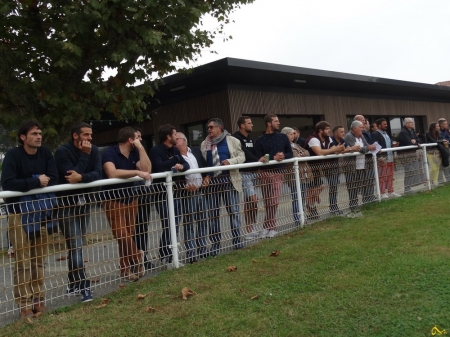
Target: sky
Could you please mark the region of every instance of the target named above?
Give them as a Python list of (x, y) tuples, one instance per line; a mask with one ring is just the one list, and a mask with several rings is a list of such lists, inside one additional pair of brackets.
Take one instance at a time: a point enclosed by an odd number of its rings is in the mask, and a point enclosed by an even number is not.
[[(226, 26), (225, 35), (231, 35), (232, 39), (224, 43), (222, 37), (216, 39), (214, 45), (209, 49), (204, 51), (202, 57), (191, 65), (197, 66), (227, 57), (339, 72), (432, 84), (443, 81), (450, 81), (450, 0), (444, 0), (340, 0), (256, 0), (253, 4), (243, 6), (230, 16), (235, 22)], [(213, 27), (218, 25), (210, 20), (205, 19), (205, 27)], [(210, 54), (212, 49), (218, 54)]]

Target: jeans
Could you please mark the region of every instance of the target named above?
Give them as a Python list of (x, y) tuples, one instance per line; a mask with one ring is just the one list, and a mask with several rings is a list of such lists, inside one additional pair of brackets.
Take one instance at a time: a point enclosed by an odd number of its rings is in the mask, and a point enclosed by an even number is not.
[(212, 242), (211, 249), (211, 254), (216, 255), (220, 248), (221, 236), (222, 234), (220, 226), (220, 219), (219, 217), (221, 198), (226, 206), (226, 209), (229, 215), (232, 235), (232, 242), (236, 249), (242, 248), (243, 246), (240, 236), (239, 196), (237, 191), (234, 188), (231, 182), (227, 181), (224, 182), (224, 177), (213, 178), (210, 184), (209, 191), (209, 217), (210, 241)]
[[(329, 186), (329, 201), (330, 203), (329, 208), (331, 212), (339, 211), (339, 208), (337, 204), (337, 193), (339, 182), (340, 184), (339, 177), (339, 168), (337, 167), (332, 167), (330, 168), (324, 168), (323, 170), (323, 174), (324, 174)], [(338, 162), (333, 162), (329, 164), (328, 165), (338, 166)]]
[[(166, 192), (159, 192), (155, 197), (155, 205), (161, 221), (162, 233), (159, 244), (159, 256), (161, 260), (166, 259), (168, 263), (171, 263), (173, 258), (171, 245), (172, 245), (170, 228), (169, 213), (167, 201), (167, 196)], [(178, 226), (181, 220), (182, 208), (182, 204), (180, 198), (174, 196), (174, 207), (176, 230), (178, 235)]]
[(85, 272), (83, 254), (83, 245), (86, 232), (86, 227), (89, 220), (90, 206), (88, 205), (84, 205), (82, 206), (77, 206), (63, 207), (58, 214), (59, 227), (65, 238), (67, 250), (68, 250), (68, 280), (69, 282), (68, 287), (73, 289), (77, 288), (81, 290), (90, 287), (90, 282), (87, 278)]
[[(185, 192), (186, 197), (184, 199), (184, 211), (183, 230), (185, 242), (185, 248), (187, 252), (187, 259), (192, 262), (197, 260), (197, 254), (200, 256), (206, 254), (206, 250), (207, 242), (206, 238), (208, 233), (206, 211), (207, 207), (204, 192), (198, 190), (192, 193), (190, 192)], [(195, 235), (194, 223), (197, 222), (197, 235)]]
[(150, 198), (140, 198), (139, 203), (137, 214), (135, 229), (134, 240), (138, 250), (142, 250), (144, 253), (144, 263), (148, 261), (147, 252), (148, 254), (148, 230), (150, 219), (150, 208), (151, 210)]
[[(300, 216), (298, 202), (298, 193), (297, 191), (295, 177), (294, 180), (289, 181), (289, 185), (291, 193), (292, 201), (293, 215), (295, 223), (298, 224), (300, 223)], [(306, 191), (308, 186), (305, 182), (301, 182), (301, 193), (302, 205), (303, 209), (305, 209), (306, 197)]]
[(349, 171), (345, 172), (346, 184), (349, 196), (349, 206), (352, 211), (356, 210), (358, 203), (358, 195), (360, 191), (362, 195), (362, 200), (363, 204), (371, 202), (375, 200), (374, 191), (374, 185), (373, 168), (367, 168), (365, 169), (356, 169), (353, 171)]

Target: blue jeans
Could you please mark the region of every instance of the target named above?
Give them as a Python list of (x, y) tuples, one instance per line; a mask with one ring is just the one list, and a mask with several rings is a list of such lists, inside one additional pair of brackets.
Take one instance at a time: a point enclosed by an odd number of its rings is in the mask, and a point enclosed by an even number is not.
[(83, 254), (83, 244), (86, 233), (86, 227), (89, 220), (90, 206), (88, 205), (84, 205), (78, 206), (63, 207), (58, 213), (59, 228), (64, 235), (68, 252), (68, 274), (69, 288), (75, 288), (82, 289), (90, 287), (90, 282), (87, 278), (85, 272)]
[(144, 253), (144, 262), (148, 262), (147, 252), (148, 254), (148, 230), (150, 219), (150, 212), (151, 206), (149, 203), (148, 198), (146, 199), (140, 198), (136, 220), (134, 239), (134, 241), (138, 250), (142, 250)]
[[(171, 236), (169, 222), (169, 213), (167, 201), (167, 196), (166, 192), (160, 192), (155, 197), (155, 205), (161, 221), (162, 233), (159, 244), (159, 255), (161, 260), (166, 258), (168, 263), (172, 262), (173, 254), (172, 256), (171, 240)], [(182, 208), (182, 204), (180, 198), (174, 195), (174, 207), (176, 230), (178, 235), (178, 226), (181, 220)]]
[[(298, 200), (297, 193), (296, 184), (295, 180), (289, 182), (289, 185), (291, 192), (292, 201), (293, 215), (295, 223), (298, 224), (300, 223), (300, 216), (298, 204)], [(301, 190), (302, 206), (304, 210), (304, 207), (305, 209), (307, 184), (302, 182), (301, 183)]]
[[(184, 202), (184, 223), (183, 227), (185, 243), (185, 248), (187, 252), (187, 259), (192, 262), (197, 260), (197, 254), (200, 255), (206, 254), (206, 250), (207, 242), (206, 238), (208, 233), (207, 228), (207, 216), (206, 211), (207, 207), (204, 193), (201, 191), (195, 191), (194, 193), (186, 192)], [(195, 235), (194, 223), (197, 222), (197, 235)]]
[(225, 205), (230, 218), (230, 223), (232, 235), (233, 237), (232, 242), (236, 249), (242, 248), (243, 246), (240, 236), (240, 228), (239, 201), (238, 193), (234, 188), (231, 182), (220, 182), (225, 179), (221, 176), (220, 180), (216, 178), (212, 179), (209, 189), (209, 217), (210, 241), (212, 242), (211, 249), (211, 254), (216, 255), (220, 248), (221, 234), (220, 221), (219, 217), (221, 200), (222, 199)]

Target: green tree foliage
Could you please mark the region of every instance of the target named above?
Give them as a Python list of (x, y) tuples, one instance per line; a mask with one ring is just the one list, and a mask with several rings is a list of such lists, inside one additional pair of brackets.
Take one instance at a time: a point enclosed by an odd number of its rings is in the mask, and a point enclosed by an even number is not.
[[(141, 121), (146, 105), (144, 97), (153, 95), (158, 86), (158, 78), (176, 70), (174, 63), (181, 62), (188, 64), (199, 56), (204, 48), (210, 47), (215, 37), (222, 34), (224, 24), (229, 23), (229, 13), (254, 0), (53, 0), (49, 1), (27, 0), (1, 0), (0, 5), (0, 108), (0, 124), (8, 128), (32, 117), (43, 124), (46, 141), (55, 144), (68, 134), (64, 132), (74, 121), (100, 119), (105, 111), (113, 113), (118, 120), (127, 119)], [(206, 15), (210, 15), (218, 21), (217, 30), (209, 31), (202, 28), (201, 21)], [(101, 79), (106, 67), (117, 70), (117, 74), (106, 79)], [(138, 86), (134, 83), (145, 83)]]

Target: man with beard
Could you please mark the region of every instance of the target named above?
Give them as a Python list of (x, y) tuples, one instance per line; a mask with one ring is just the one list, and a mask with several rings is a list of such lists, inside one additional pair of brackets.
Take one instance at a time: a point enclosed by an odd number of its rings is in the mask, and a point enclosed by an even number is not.
[[(160, 143), (154, 146), (150, 151), (150, 157), (153, 167), (152, 173), (158, 173), (172, 170), (176, 172), (183, 172), (189, 169), (189, 165), (176, 147), (176, 128), (168, 123), (159, 127), (158, 134)], [(167, 195), (165, 185), (165, 178), (154, 179), (155, 199), (155, 205), (161, 221), (162, 227), (162, 233), (159, 246), (159, 253), (160, 259), (166, 263), (168, 269), (174, 268), (173, 261), (171, 237), (169, 222), (169, 211), (167, 201)], [(174, 207), (176, 227), (178, 233), (178, 225), (181, 219), (182, 207), (180, 191), (175, 188), (174, 195)], [(184, 177), (174, 177), (172, 181), (176, 182), (180, 181)]]
[[(248, 240), (252, 240), (257, 238), (259, 234), (255, 227), (257, 219), (257, 201), (258, 203), (255, 187), (255, 183), (256, 177), (255, 168), (249, 168), (245, 169), (241, 169), (242, 181), (244, 196), (244, 212), (247, 230), (248, 234), (244, 237)], [(246, 116), (241, 116), (237, 122), (239, 130), (232, 135), (241, 142), (241, 147), (245, 154), (245, 163), (255, 162), (264, 160), (265, 156), (258, 158), (255, 154), (255, 149), (253, 140), (250, 134), (253, 130), (253, 126), (251, 118)]]
[[(317, 161), (310, 163), (310, 165), (314, 175), (314, 187), (319, 188), (323, 183), (321, 176), (323, 176), (327, 179), (329, 187), (329, 207), (332, 214), (338, 215), (342, 214), (337, 204), (337, 189), (339, 181), (339, 171), (337, 163), (333, 158), (332, 160)], [(305, 142), (306, 148), (310, 152), (311, 156), (323, 156), (331, 154), (337, 154), (345, 152), (345, 144), (334, 145), (334, 144), (330, 136), (331, 130), (330, 124), (324, 120), (316, 124), (315, 131)], [(311, 218), (318, 218), (319, 215), (315, 206), (313, 206), (309, 209)]]
[[(378, 167), (379, 183), (381, 198), (386, 199), (390, 197), (394, 198), (396, 197), (400, 197), (400, 195), (394, 192), (393, 182), (394, 170), (394, 159), (393, 152), (389, 151), (381, 154), (378, 158)], [(385, 118), (381, 118), (376, 121), (377, 129), (372, 135), (373, 141), (378, 143), (383, 149), (392, 147), (392, 141), (387, 133), (388, 127), (387, 121)]]
[(240, 231), (239, 200), (238, 192), (242, 192), (242, 180), (238, 170), (225, 170), (226, 166), (236, 164), (242, 164), (245, 160), (245, 155), (241, 147), (240, 141), (232, 136), (224, 129), (224, 125), (221, 119), (217, 118), (212, 118), (207, 122), (208, 135), (201, 145), (201, 151), (209, 167), (221, 166), (225, 169), (223, 170), (213, 172), (209, 175), (212, 176), (209, 189), (210, 193), (208, 201), (210, 207), (209, 216), (211, 248), (209, 255), (216, 256), (219, 252), (221, 241), (221, 232), (219, 215), (220, 211), (220, 201), (223, 200), (230, 218), (230, 223), (233, 240), (231, 241), (236, 249), (243, 248)]
[[(266, 213), (262, 231), (260, 237), (265, 239), (266, 237), (273, 238), (278, 234), (276, 224), (276, 214), (281, 194), (284, 177), (283, 172), (280, 170), (286, 166), (281, 164), (281, 165), (270, 166), (261, 168), (260, 175), (260, 182)], [(262, 162), (267, 162), (267, 158), (261, 158), (265, 154), (269, 155), (269, 160), (275, 160), (280, 162), (286, 159), (293, 158), (292, 148), (288, 137), (284, 134), (279, 132), (280, 127), (280, 123), (277, 115), (269, 114), (264, 117), (264, 121), (266, 128), (266, 132), (256, 140), (256, 157), (260, 158)]]

